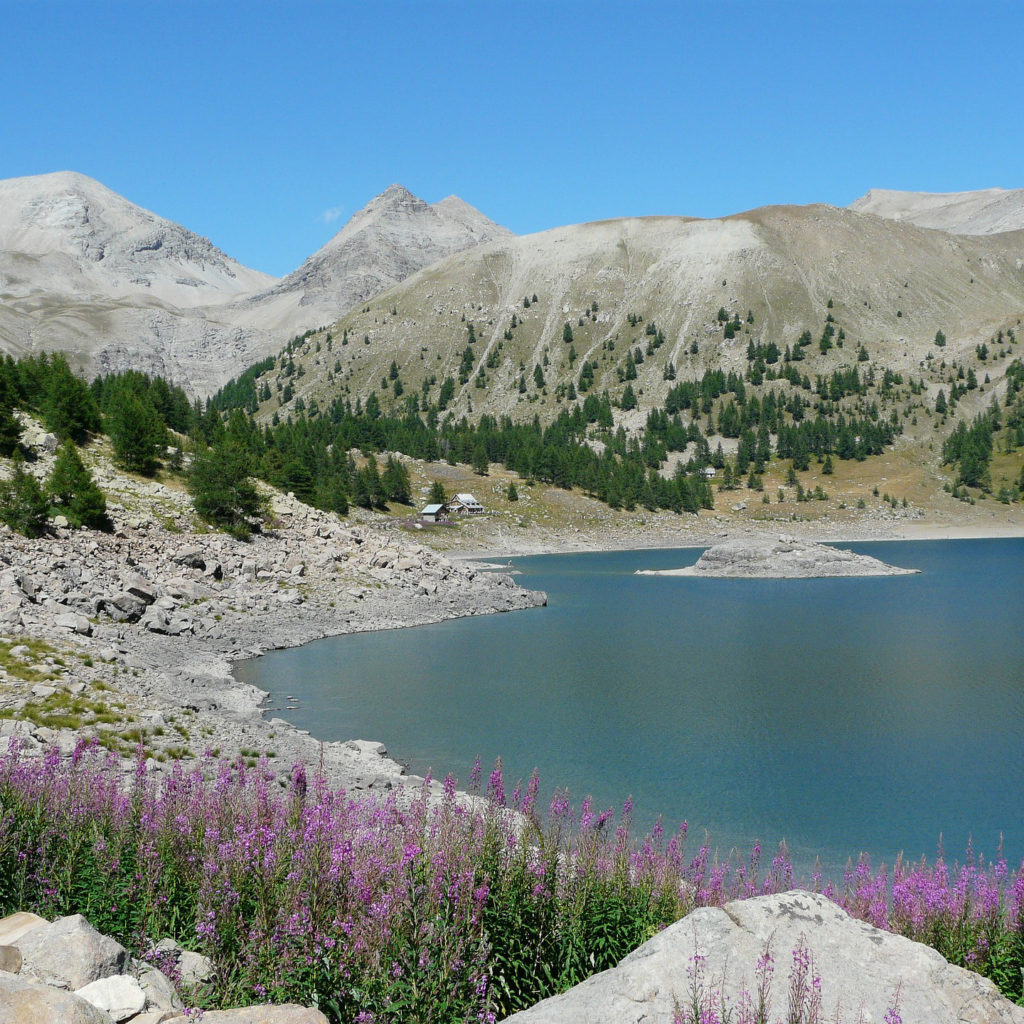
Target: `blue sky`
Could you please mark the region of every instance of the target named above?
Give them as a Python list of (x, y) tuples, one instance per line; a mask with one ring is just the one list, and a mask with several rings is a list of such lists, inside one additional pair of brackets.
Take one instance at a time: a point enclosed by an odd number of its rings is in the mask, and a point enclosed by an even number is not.
[(71, 169), (93, 176), (129, 199), (198, 232), (247, 265), (276, 274), (286, 274), (329, 238), (355, 210), (396, 180), (430, 202), (455, 193), (518, 233), (606, 217), (650, 214), (723, 215), (770, 203), (824, 201), (844, 206), (872, 186), (933, 191), (1024, 186), (1024, 109), (1016, 51), (1024, 34), (1024, 4), (739, 0), (701, 3), (444, 0), (322, 3), (0, 0), (0, 178)]

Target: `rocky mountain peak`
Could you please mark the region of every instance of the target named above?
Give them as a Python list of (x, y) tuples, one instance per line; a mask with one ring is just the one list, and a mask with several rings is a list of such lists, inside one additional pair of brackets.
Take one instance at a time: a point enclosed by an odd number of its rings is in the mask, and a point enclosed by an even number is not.
[[(334, 317), (432, 263), (483, 242), (512, 234), (454, 195), (432, 206), (399, 184), (393, 184), (358, 211), (323, 247), (271, 290), (257, 297), (257, 301), (279, 300), (284, 296), (298, 294), (300, 307), (317, 306)], [(319, 323), (327, 319), (326, 315), (312, 322)]]
[(241, 266), (206, 239), (133, 203), (93, 179), (75, 172), (66, 171), (0, 181), (0, 251), (37, 257), (44, 267), (66, 280), (72, 266), (75, 288), (83, 294), (147, 295), (185, 307), (226, 300), (274, 280), (268, 276)]
[(485, 241), (511, 234), (454, 196), (433, 207), (396, 182), (358, 211), (332, 239), (283, 281), (244, 267), (204, 238), (129, 201), (88, 176), (71, 171), (0, 180), (0, 349), (16, 354), (42, 349), (67, 351), (74, 364), (92, 373), (134, 368), (164, 375), (201, 394), (206, 394), (304, 329), (326, 323), (430, 263)]
[(346, 227), (382, 217), (394, 216), (404, 214), (420, 214), (429, 209), (429, 205), (399, 184), (392, 184), (353, 215)]

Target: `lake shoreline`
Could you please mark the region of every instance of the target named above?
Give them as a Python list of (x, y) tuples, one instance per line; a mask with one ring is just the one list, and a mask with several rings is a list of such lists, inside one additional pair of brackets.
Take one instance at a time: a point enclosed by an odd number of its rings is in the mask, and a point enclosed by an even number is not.
[[(915, 561), (910, 541), (891, 557), (898, 565), (919, 567), (927, 575), (907, 574), (896, 588), (881, 581), (849, 586), (847, 581), (817, 580), (812, 586), (782, 586), (765, 579), (693, 592), (686, 579), (631, 586), (635, 567), (668, 568), (681, 560), (669, 552), (635, 559), (615, 551), (607, 561), (589, 558), (523, 562), (521, 582), (551, 595), (552, 613), (476, 624), (448, 623), (437, 631), (405, 631), (386, 640), (368, 634), (349, 648), (312, 652), (313, 658), (272, 660), (262, 669), (277, 694), (294, 692), (303, 700), (293, 722), (327, 736), (380, 734), (416, 773), (450, 770), (465, 787), (474, 754), (488, 764), (501, 755), (508, 779), (525, 778), (537, 766), (544, 784), (568, 786), (576, 801), (590, 793), (601, 807), (615, 806), (632, 793), (640, 830), (660, 813), (668, 823), (688, 819), (696, 836), (706, 827), (721, 855), (761, 837), (769, 848), (783, 836), (803, 868), (819, 854), (832, 872), (863, 849), (888, 862), (902, 850), (911, 858), (933, 853), (941, 832), (957, 854), (963, 852), (968, 822), (988, 853), (1003, 830), (1012, 849), (1020, 847), (1019, 831), (1007, 817), (970, 806), (964, 814), (942, 797), (917, 798), (900, 811), (893, 840), (876, 831), (878, 810), (825, 829), (815, 813), (807, 825), (803, 797), (786, 810), (761, 803), (774, 784), (750, 798), (733, 819), (722, 813), (729, 803), (712, 771), (725, 741), (703, 742), (724, 721), (738, 739), (734, 776), (797, 780), (811, 758), (815, 779), (836, 769), (833, 753), (890, 764), (901, 785), (889, 797), (943, 767), (932, 755), (954, 742), (975, 743), (971, 761), (982, 765), (987, 741), (961, 736), (968, 709), (981, 699), (957, 638), (977, 633), (984, 650), (995, 650), (992, 616), (964, 595), (989, 593), (991, 580), (1000, 580), (998, 606), (1012, 612), (1020, 603), (1006, 572), (1022, 557), (1018, 538), (988, 538), (992, 545), (928, 545)], [(852, 745), (840, 736), (802, 747), (798, 738), (774, 743), (759, 723), (774, 721), (770, 735), (823, 736), (837, 705), (850, 723), (901, 720), (896, 746), (865, 754), (878, 739), (874, 728)], [(802, 627), (833, 613), (841, 615), (849, 631), (838, 647), (835, 632)], [(653, 729), (683, 702), (688, 710), (661, 738)], [(891, 626), (877, 643), (859, 643), (879, 617)], [(317, 660), (326, 666), (332, 682), (288, 690), (315, 677)], [(728, 623), (740, 624), (754, 659), (729, 646), (738, 633)], [(1020, 716), (1016, 709), (993, 722), (992, 739)], [(986, 670), (984, 686), (998, 689), (1006, 670)], [(436, 684), (415, 666), (446, 665)], [(690, 725), (706, 703), (708, 720), (690, 736)], [(621, 774), (608, 755), (611, 748), (624, 752)], [(665, 778), (673, 780), (668, 802), (657, 794)], [(799, 638), (800, 658), (791, 658), (793, 631)], [(829, 802), (852, 814), (847, 797)], [(814, 619), (803, 618), (808, 591)], [(452, 707), (458, 709), (456, 729), (450, 730)], [(625, 607), (644, 610), (624, 620)], [(507, 709), (496, 723), (494, 708)], [(371, 693), (362, 681), (376, 679)], [(948, 778), (939, 789), (953, 791)]]
[(988, 527), (927, 523), (906, 525), (898, 532), (875, 533), (869, 530), (812, 531), (799, 529), (804, 524), (779, 522), (772, 528), (757, 529), (747, 525), (734, 529), (717, 528), (691, 532), (679, 537), (677, 542), (666, 536), (645, 537), (621, 536), (582, 542), (576, 537), (561, 543), (524, 543), (504, 548), (485, 547), (445, 552), (452, 561), (479, 563), (507, 563), (511, 558), (528, 556), (636, 551), (699, 549), (709, 547), (727, 537), (742, 536), (751, 537), (789, 535), (826, 544), (839, 544), (935, 541), (988, 540), (1024, 538), (1024, 525), (1004, 525)]

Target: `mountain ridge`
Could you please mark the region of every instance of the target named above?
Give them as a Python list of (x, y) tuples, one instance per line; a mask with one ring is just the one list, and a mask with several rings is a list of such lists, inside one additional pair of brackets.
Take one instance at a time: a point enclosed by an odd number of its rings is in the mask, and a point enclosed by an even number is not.
[[(288, 355), (305, 369), (291, 389), (292, 400), (323, 407), (335, 396), (364, 402), (375, 392), (383, 408), (399, 409), (411, 390), (420, 390), (428, 402), (447, 376), (458, 379), (447, 409), (455, 414), (554, 418), (571, 385), (577, 390), (583, 363), (594, 363), (594, 389), (619, 396), (628, 380), (637, 394), (640, 414), (662, 400), (675, 378), (692, 380), (713, 369), (745, 371), (747, 342), (793, 346), (805, 330), (817, 336), (830, 321), (850, 339), (804, 364), (809, 373), (829, 372), (858, 363), (860, 345), (885, 369), (918, 374), (926, 355), (958, 355), (1024, 316), (1024, 232), (981, 236), (953, 235), (822, 204), (760, 208), (721, 219), (629, 218), (564, 227), (487, 243), (430, 265), (330, 325), (329, 333), (363, 338), (365, 342), (304, 363), (302, 348)], [(381, 393), (382, 380), (393, 380), (392, 363), (402, 380), (401, 395)], [(645, 327), (653, 322), (662, 340), (652, 353)], [(740, 322), (732, 337), (725, 336), (721, 314)], [(933, 345), (938, 330), (951, 339), (945, 353)], [(624, 360), (639, 347), (642, 357), (629, 369)], [(281, 417), (293, 411), (287, 402), (276, 410)], [(537, 368), (545, 384), (533, 384)]]
[[(551, 304), (533, 342), (516, 361), (532, 365), (555, 359), (565, 318), (610, 324), (603, 343), (622, 333), (629, 302), (675, 334), (669, 356), (694, 370), (708, 360), (687, 360), (689, 346), (718, 330), (714, 311), (758, 309), (758, 330), (774, 330), (780, 339), (812, 323), (828, 298), (842, 302), (867, 342), (923, 345), (936, 329), (976, 335), (1024, 309), (1020, 286), (1024, 243), (1014, 232), (993, 230), (1024, 220), (1024, 190), (931, 194), (872, 190), (845, 209), (818, 204), (761, 207), (720, 218), (671, 217), (616, 218), (516, 236), (455, 195), (431, 205), (394, 183), (352, 215), (338, 232), (290, 274), (278, 279), (241, 266), (208, 241), (73, 171), (0, 181), (0, 345), (15, 354), (63, 348), (89, 374), (136, 367), (181, 382), (197, 394), (209, 393), (298, 334), (334, 323), (360, 330), (390, 362), (407, 350), (445, 349), (454, 358), (467, 313), (474, 322), (481, 308), (508, 318), (525, 296), (540, 290)], [(486, 323), (488, 346), (472, 370), (501, 370), (494, 362), (504, 328)], [(444, 281), (445, 297), (410, 292), (424, 273), (428, 281)], [(381, 295), (390, 298), (367, 319), (358, 312)], [(389, 315), (411, 297), (414, 315)], [(506, 369), (492, 375), (510, 387), (516, 375)], [(584, 358), (594, 357), (588, 336), (601, 334), (587, 325)], [(378, 371), (367, 364), (364, 398)], [(589, 317), (592, 302), (602, 307), (599, 317)], [(460, 393), (469, 407), (471, 394), (464, 383)], [(941, 232), (921, 220), (946, 224)], [(732, 358), (715, 346), (715, 358)]]
[(921, 227), (937, 229), (956, 234), (993, 234), (1024, 229), (1024, 189), (1010, 190), (999, 188), (950, 193), (932, 193), (877, 189), (872, 189), (849, 205), (849, 209), (897, 220), (904, 220)]
[(392, 186), (356, 213), (334, 238), (284, 280), (244, 267), (204, 238), (133, 203), (86, 175), (67, 171), (0, 181), (0, 347), (14, 355), (61, 350), (88, 376), (131, 368), (168, 377), (198, 394), (208, 394), (250, 364), (278, 350), (290, 337), (337, 317), (364, 296), (381, 290), (432, 260), (494, 234), (509, 233), (460, 200), (442, 200), (439, 212), (400, 186)]

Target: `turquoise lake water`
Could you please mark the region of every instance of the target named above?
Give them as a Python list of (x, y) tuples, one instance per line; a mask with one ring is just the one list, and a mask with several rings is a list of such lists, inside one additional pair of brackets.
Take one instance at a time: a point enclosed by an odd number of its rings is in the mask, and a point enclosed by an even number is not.
[(891, 563), (923, 570), (920, 575), (877, 579), (737, 580), (637, 577), (633, 570), (691, 564), (698, 550), (642, 551), (515, 558), (520, 584), (548, 591), (549, 607), (415, 628), (332, 638), (237, 665), (237, 675), (269, 692), (280, 707), (289, 693), (300, 699), (300, 709), (277, 713), (325, 740), (357, 737), (380, 740), (415, 772), (453, 773), (466, 785), (476, 755), (487, 767), (500, 755), (509, 785), (538, 767), (545, 789), (566, 785), (576, 801), (591, 793), (600, 807), (618, 806), (632, 794), (637, 824), (647, 827), (661, 814), (668, 831), (685, 818), (698, 841), (706, 829), (719, 850), (785, 841), (804, 871), (819, 857), (831, 875), (862, 850), (889, 863), (896, 854), (934, 857), (941, 834), (948, 859), (961, 858), (972, 835), (975, 850), (993, 856), (1002, 833), (1011, 863), (1024, 856), (1024, 539), (848, 545)]

